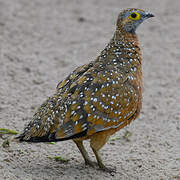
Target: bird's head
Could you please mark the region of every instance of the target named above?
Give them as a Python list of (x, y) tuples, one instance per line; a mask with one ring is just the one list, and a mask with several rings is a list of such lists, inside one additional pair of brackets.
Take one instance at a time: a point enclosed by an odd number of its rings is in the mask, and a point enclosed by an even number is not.
[(117, 27), (118, 29), (122, 29), (126, 32), (128, 32), (134, 34), (136, 30), (137, 27), (145, 20), (149, 18), (154, 17), (154, 15), (150, 13), (140, 9), (130, 8), (132, 9), (127, 9), (121, 12), (119, 15), (117, 23)]

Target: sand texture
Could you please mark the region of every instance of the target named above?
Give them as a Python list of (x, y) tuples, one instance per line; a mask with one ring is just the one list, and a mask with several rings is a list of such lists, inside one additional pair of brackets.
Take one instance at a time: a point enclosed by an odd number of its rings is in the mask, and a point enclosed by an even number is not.
[[(11, 142), (9, 147), (3, 148), (2, 146), (5, 136), (0, 137), (0, 179), (15, 180), (55, 180), (59, 179), (68, 180), (78, 179), (109, 180), (132, 180), (136, 179), (145, 180), (165, 180), (180, 179), (180, 9), (180, 0), (174, 0), (97, 0), (0, 0), (0, 127), (22, 131), (25, 124), (30, 121), (35, 111), (47, 97), (52, 95), (55, 91), (57, 84), (78, 66), (87, 63), (95, 58), (110, 40), (114, 31), (117, 17), (121, 9), (132, 7), (141, 8), (152, 12), (156, 17), (148, 20), (139, 27), (137, 32), (143, 53), (143, 109), (138, 119), (129, 126), (116, 133), (101, 151), (104, 162), (107, 166), (116, 166), (117, 172), (114, 176), (102, 171), (84, 165), (83, 158), (72, 141), (60, 142), (55, 144), (43, 143), (36, 144)], [(55, 161), (54, 156), (60, 156), (68, 160), (68, 162)], [(96, 161), (87, 141), (85, 144), (93, 160)]]

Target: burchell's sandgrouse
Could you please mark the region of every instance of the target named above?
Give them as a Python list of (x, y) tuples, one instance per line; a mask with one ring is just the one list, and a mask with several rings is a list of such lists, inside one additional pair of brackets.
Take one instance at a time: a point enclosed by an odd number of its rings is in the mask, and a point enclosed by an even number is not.
[(137, 27), (146, 19), (154, 16), (152, 14), (140, 9), (127, 9), (120, 12), (117, 22), (116, 30), (112, 38), (109, 43), (101, 53), (95, 60), (76, 69), (64, 80), (57, 85), (56, 93), (45, 101), (35, 113), (31, 121), (25, 128), (23, 133), (17, 137), (20, 141), (40, 142), (61, 141), (72, 139), (79, 149), (86, 163), (90, 165), (93, 165), (83, 145), (83, 140), (90, 139), (90, 145), (96, 157), (99, 167), (107, 171), (98, 153), (98, 151), (107, 141), (112, 134), (129, 124), (132, 120), (136, 119), (140, 112), (142, 101), (142, 56), (137, 37), (135, 32)]

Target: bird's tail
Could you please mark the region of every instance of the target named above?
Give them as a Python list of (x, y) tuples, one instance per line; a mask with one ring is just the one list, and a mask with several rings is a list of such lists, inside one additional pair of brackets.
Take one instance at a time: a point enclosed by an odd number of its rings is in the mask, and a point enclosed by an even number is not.
[(32, 122), (31, 120), (27, 126), (25, 126), (23, 133), (16, 137), (15, 139), (20, 141), (37, 142), (46, 142), (57, 141), (55, 137), (55, 132), (62, 122), (61, 121), (59, 110), (59, 105), (57, 99), (58, 101), (58, 97), (56, 94), (53, 96), (48, 98), (40, 107), (36, 112), (33, 117)]
[(27, 136), (23, 133), (13, 139), (13, 141), (20, 142), (24, 141), (29, 142), (38, 142), (36, 143), (41, 142), (54, 142), (59, 141), (61, 140), (57, 140), (55, 137), (55, 133), (44, 135), (46, 136), (39, 136), (41, 137), (35, 136), (36, 137), (31, 136), (31, 137), (27, 139), (28, 138), (24, 138)]

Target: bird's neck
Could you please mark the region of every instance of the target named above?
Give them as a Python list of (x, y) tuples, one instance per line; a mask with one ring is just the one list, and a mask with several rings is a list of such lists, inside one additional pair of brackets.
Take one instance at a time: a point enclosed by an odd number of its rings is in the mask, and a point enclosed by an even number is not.
[(131, 43), (135, 44), (136, 42), (138, 45), (138, 38), (135, 32), (131, 33), (133, 32), (127, 32), (124, 30), (122, 29), (124, 28), (117, 28), (114, 34), (113, 39), (115, 41), (121, 41), (125, 43), (127, 44), (125, 45), (129, 45), (127, 43), (131, 42)]
[(116, 61), (118, 66), (123, 63), (124, 64), (130, 64), (130, 66), (128, 65), (130, 67), (134, 66), (139, 67), (141, 68), (142, 58), (141, 51), (139, 45), (138, 39), (136, 34), (127, 33), (127, 32), (117, 29), (113, 37), (110, 42), (101, 53), (99, 57), (98, 57), (96, 61), (99, 61), (104, 64), (116, 65)]

